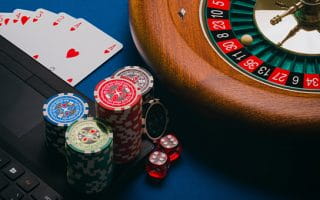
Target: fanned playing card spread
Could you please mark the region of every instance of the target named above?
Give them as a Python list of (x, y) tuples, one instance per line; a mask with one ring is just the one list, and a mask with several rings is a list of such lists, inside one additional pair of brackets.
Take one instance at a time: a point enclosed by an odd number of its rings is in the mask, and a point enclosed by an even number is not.
[(43, 65), (72, 86), (78, 85), (78, 83), (122, 49), (123, 45), (119, 42), (96, 27), (84, 19), (77, 19), (65, 13), (61, 13), (57, 14), (44, 9), (39, 9), (35, 11), (17, 9), (12, 13), (0, 13), (0, 34)]

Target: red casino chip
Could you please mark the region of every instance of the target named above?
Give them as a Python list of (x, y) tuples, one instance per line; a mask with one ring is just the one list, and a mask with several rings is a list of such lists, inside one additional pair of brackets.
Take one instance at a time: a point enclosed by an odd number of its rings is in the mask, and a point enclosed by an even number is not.
[(131, 154), (136, 152), (140, 150), (138, 146), (134, 148), (122, 149), (120, 149), (118, 153), (114, 155), (120, 155), (121, 157), (129, 155), (131, 155)]
[(103, 107), (104, 109), (117, 111), (126, 110), (134, 107), (142, 98), (140, 90), (137, 87), (132, 81), (119, 77), (112, 77), (106, 79), (102, 81), (97, 85), (95, 89), (94, 94), (95, 99), (99, 106)]
[[(134, 113), (134, 114), (127, 117), (122, 117), (118, 118), (117, 117), (115, 121), (114, 119), (112, 123), (114, 123), (116, 125), (121, 125), (119, 126), (125, 125), (125, 127), (128, 127), (132, 125), (130, 124), (137, 123), (139, 122), (141, 117), (142, 117), (142, 111), (138, 111), (140, 112)], [(116, 117), (110, 116), (108, 116), (109, 119), (113, 117), (113, 119)]]
[(115, 143), (114, 148), (117, 148), (117, 152), (114, 154), (131, 154), (129, 153), (134, 152), (140, 150), (141, 144), (141, 140), (131, 140), (133, 141), (129, 141), (125, 143)]
[(118, 152), (122, 151), (120, 150), (133, 149), (137, 149), (139, 144), (141, 143), (139, 138), (132, 138), (130, 139), (122, 140), (115, 142), (115, 147), (116, 147)]
[(96, 109), (98, 116), (101, 117), (113, 126), (114, 138), (114, 161), (118, 164), (123, 164), (134, 160), (139, 153), (141, 145), (142, 116), (142, 97), (141, 92), (131, 79), (120, 77), (111, 77), (100, 82), (95, 89)]

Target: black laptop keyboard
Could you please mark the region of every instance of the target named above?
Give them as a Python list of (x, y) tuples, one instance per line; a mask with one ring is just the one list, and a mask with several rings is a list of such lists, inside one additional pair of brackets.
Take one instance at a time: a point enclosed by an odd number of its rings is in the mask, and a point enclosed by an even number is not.
[(61, 196), (26, 168), (2, 150), (0, 148), (0, 199), (3, 200), (62, 200)]

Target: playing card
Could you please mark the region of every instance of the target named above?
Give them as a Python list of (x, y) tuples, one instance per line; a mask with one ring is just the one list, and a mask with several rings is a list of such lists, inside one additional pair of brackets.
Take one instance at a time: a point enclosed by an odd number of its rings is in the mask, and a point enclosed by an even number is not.
[[(45, 46), (48, 39), (53, 39), (57, 36), (57, 32), (52, 36), (53, 30), (57, 25), (53, 22), (59, 22), (60, 27), (63, 23), (66, 18), (72, 18), (66, 14), (62, 14), (58, 16), (58, 15), (50, 11), (43, 9), (39, 9), (32, 14), (30, 12), (29, 22), (23, 26), (15, 27), (9, 31), (7, 31), (4, 35), (12, 42), (18, 47), (35, 59), (40, 60), (41, 58), (41, 51), (39, 51), (40, 47)], [(24, 14), (28, 13), (21, 10), (15, 10), (15, 13), (24, 13)], [(19, 27), (22, 30), (17, 31)], [(16, 17), (21, 15), (15, 14)], [(74, 22), (72, 21), (70, 24)]]
[(50, 11), (43, 9), (39, 9), (34, 12), (26, 10), (17, 9), (12, 14), (8, 13), (0, 13), (0, 34), (6, 38), (50, 70), (62, 79), (74, 86), (123, 48), (122, 44), (117, 41), (88, 22), (83, 19), (76, 19), (65, 13), (56, 14)]
[(7, 24), (5, 28), (0, 29), (0, 34), (8, 40), (23, 50), (24, 50), (21, 45), (16, 42), (23, 38), (24, 38), (24, 30), (27, 25), (28, 24), (29, 24), (31, 18), (34, 13), (32, 11), (17, 9), (11, 15), (11, 21)]
[(12, 23), (11, 16), (12, 18), (12, 14), (10, 13), (0, 13), (0, 28), (4, 28), (10, 23)]
[(25, 26), (29, 21), (33, 14), (34, 14), (33, 11), (26, 10), (20, 9), (16, 9), (15, 11), (14, 9), (13, 16), (13, 24)]
[(122, 44), (117, 41), (88, 22), (84, 19), (80, 19), (68, 27), (62, 26), (57, 28), (55, 31), (61, 33), (53, 40), (49, 40), (46, 45), (40, 49), (41, 55), (41, 59), (38, 61), (46, 66), (50, 66), (50, 68), (54, 68), (54, 73), (71, 85), (74, 86), (101, 65), (109, 59), (120, 50), (123, 48)]
[(48, 38), (46, 35), (50, 32), (50, 28), (51, 28), (50, 24), (57, 18), (57, 14), (54, 13), (50, 11), (43, 9), (38, 9), (31, 18), (29, 23), (25, 28), (23, 31), (23, 37), (16, 38), (14, 41), (15, 45), (19, 47), (32, 57), (36, 59), (40, 59), (41, 52), (39, 52), (39, 47), (45, 45)]
[[(40, 12), (46, 13), (47, 18), (44, 20), (42, 20), (42, 23), (38, 24), (30, 29), (29, 32), (32, 36), (35, 32), (41, 33), (36, 35), (37, 39), (37, 41), (29, 45), (35, 50), (31, 51), (32, 53), (32, 57), (49, 69), (55, 73), (56, 67), (53, 63), (44, 62), (46, 61), (46, 57), (51, 56), (47, 54), (47, 50), (51, 48), (49, 40), (55, 43), (57, 38), (61, 38), (64, 37), (63, 32), (60, 31), (65, 27), (65, 29), (71, 25), (76, 21), (76, 19), (65, 13), (60, 13), (57, 15), (51, 13), (49, 17), (49, 11), (42, 9), (37, 10)], [(53, 52), (56, 49), (52, 49)]]
[(58, 14), (58, 18), (52, 22), (52, 26), (56, 27), (63, 26), (69, 26), (69, 25), (74, 23), (76, 20), (77, 19), (73, 17), (67, 14), (67, 13), (62, 12)]

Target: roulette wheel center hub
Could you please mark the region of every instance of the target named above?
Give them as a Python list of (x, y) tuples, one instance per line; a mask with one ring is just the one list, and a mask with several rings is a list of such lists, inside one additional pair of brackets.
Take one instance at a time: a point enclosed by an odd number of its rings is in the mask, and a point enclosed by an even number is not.
[(275, 46), (294, 54), (309, 56), (316, 56), (320, 55), (320, 1), (316, 0), (286, 1), (286, 3), (275, 1), (261, 0), (256, 2), (254, 13), (254, 22), (262, 35)]

